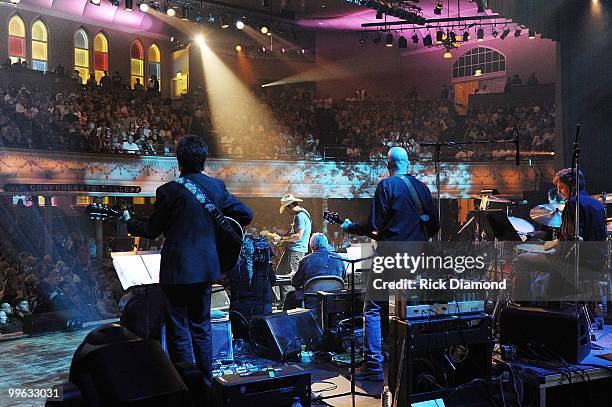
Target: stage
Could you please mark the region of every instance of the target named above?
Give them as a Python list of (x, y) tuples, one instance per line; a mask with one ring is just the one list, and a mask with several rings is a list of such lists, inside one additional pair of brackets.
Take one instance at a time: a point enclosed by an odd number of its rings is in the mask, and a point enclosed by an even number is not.
[[(4, 378), (0, 386), (0, 407), (29, 407), (44, 406), (46, 399), (24, 398), (18, 400), (9, 396), (8, 389), (50, 388), (54, 385), (68, 381), (70, 365), (74, 351), (80, 345), (87, 334), (97, 326), (118, 320), (107, 320), (89, 323), (86, 327), (77, 331), (48, 333), (43, 335), (21, 337), (7, 340), (0, 342), (3, 354), (0, 365), (0, 370)], [(350, 391), (350, 383), (345, 373), (339, 374), (343, 369), (321, 364), (302, 365), (312, 373), (312, 388), (313, 394), (322, 394), (326, 396)], [(374, 394), (381, 394), (383, 387), (383, 382), (367, 382), (357, 383), (357, 390)], [(357, 397), (357, 405), (367, 407), (380, 406), (380, 399)], [(350, 396), (325, 401), (330, 405), (340, 407), (351, 406)], [(320, 392), (338, 386), (332, 390)], [(273, 365), (279, 364), (271, 361)]]

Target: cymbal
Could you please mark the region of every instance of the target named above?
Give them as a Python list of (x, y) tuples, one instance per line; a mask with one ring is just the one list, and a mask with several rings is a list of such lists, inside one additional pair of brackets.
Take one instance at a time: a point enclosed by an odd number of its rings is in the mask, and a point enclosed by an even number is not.
[(530, 210), (530, 217), (535, 221), (543, 225), (551, 227), (560, 228), (562, 221), (562, 212), (564, 208), (564, 204), (543, 204), (535, 207)]
[(605, 195), (605, 199), (605, 203), (610, 204), (612, 204), (612, 193), (608, 193), (607, 194), (596, 194), (591, 196), (601, 202), (603, 202), (604, 201), (602, 195)]
[[(493, 195), (491, 195), (487, 197), (487, 198), (489, 202), (506, 203), (510, 203), (513, 201), (503, 198)], [(476, 195), (471, 195), (470, 198), (475, 199), (480, 199), (478, 200), (485, 198), (484, 196)]]

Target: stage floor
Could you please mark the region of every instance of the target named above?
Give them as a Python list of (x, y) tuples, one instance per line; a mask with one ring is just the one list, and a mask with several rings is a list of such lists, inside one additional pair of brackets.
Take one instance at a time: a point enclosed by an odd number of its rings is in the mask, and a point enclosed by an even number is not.
[[(36, 336), (29, 336), (0, 342), (0, 370), (2, 377), (0, 384), (0, 407), (31, 407), (44, 406), (46, 400), (42, 398), (23, 398), (17, 399), (9, 397), (9, 389), (47, 388), (68, 381), (69, 368), (75, 350), (82, 342), (85, 337), (95, 326), (113, 321), (101, 321), (96, 323), (92, 323), (82, 330), (70, 332), (59, 332)], [(332, 387), (332, 383), (338, 387), (333, 390), (322, 393), (326, 396), (350, 391), (350, 381), (335, 368), (317, 364), (316, 366), (301, 365), (311, 371), (313, 384), (312, 391), (317, 394), (322, 390)], [(365, 382), (357, 384), (357, 390), (372, 394), (381, 394), (383, 386), (383, 382)], [(357, 397), (356, 401), (358, 406), (369, 407), (380, 406), (380, 399)], [(352, 406), (350, 396), (336, 399), (326, 400), (329, 405), (340, 407)], [(316, 383), (323, 380), (327, 383)]]

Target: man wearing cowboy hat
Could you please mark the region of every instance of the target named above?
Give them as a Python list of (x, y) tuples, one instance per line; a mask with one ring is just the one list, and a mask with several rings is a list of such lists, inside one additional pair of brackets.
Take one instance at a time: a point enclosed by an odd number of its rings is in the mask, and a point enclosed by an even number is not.
[[(293, 275), (297, 271), (300, 260), (304, 257), (308, 250), (309, 241), (312, 227), (312, 220), (310, 214), (298, 204), (303, 201), (292, 194), (286, 194), (281, 198), (279, 211), (281, 214), (285, 212), (293, 216), (293, 220), (289, 235), (275, 239), (275, 243), (286, 243), (285, 250), (277, 267), (276, 275)], [(287, 290), (285, 287), (281, 287), (281, 299)]]

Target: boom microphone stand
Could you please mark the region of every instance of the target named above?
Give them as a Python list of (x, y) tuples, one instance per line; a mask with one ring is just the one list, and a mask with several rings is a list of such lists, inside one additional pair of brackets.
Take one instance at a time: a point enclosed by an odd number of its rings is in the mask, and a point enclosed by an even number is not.
[(350, 283), (351, 305), (350, 309), (351, 313), (351, 346), (350, 359), (351, 357), (350, 371), (351, 375), (350, 380), (351, 387), (349, 392), (342, 393), (321, 397), (316, 400), (324, 400), (348, 396), (351, 396), (352, 406), (355, 407), (355, 396), (360, 396), (378, 399), (380, 396), (356, 391), (355, 380), (355, 353), (356, 349), (355, 336), (355, 311), (356, 307), (355, 288), (355, 264), (364, 261), (369, 260), (375, 257), (375, 254), (366, 258), (354, 259), (353, 260), (338, 256), (330, 256), (330, 258), (335, 258), (345, 263), (349, 263), (351, 274)]

